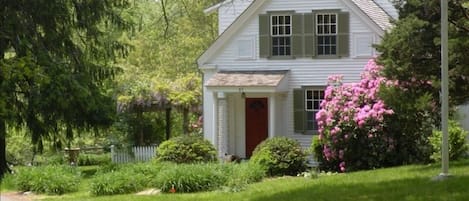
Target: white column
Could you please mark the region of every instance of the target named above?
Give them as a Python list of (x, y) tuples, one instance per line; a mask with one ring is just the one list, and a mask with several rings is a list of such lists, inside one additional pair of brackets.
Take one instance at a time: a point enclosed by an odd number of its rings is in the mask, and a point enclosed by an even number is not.
[(218, 143), (218, 94), (219, 93), (215, 92), (213, 94), (213, 107), (212, 111), (213, 113), (212, 115), (213, 119), (212, 126), (212, 131), (211, 140), (216, 149), (219, 150)]
[(269, 124), (268, 137), (271, 138), (278, 134), (276, 134), (276, 97), (274, 93), (270, 94), (269, 97), (268, 105), (269, 111), (268, 116), (269, 121), (268, 126)]
[(218, 144), (219, 150), (218, 148), (220, 158), (224, 157), (225, 153), (228, 153), (228, 122), (227, 105), (227, 101), (224, 93), (219, 93), (218, 96)]

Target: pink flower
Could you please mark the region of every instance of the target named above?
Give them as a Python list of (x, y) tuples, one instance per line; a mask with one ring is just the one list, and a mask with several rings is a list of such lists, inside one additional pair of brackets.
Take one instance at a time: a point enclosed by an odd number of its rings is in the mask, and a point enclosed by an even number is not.
[(339, 165), (340, 170), (341, 172), (345, 172), (346, 168), (345, 170), (345, 162), (341, 162)]

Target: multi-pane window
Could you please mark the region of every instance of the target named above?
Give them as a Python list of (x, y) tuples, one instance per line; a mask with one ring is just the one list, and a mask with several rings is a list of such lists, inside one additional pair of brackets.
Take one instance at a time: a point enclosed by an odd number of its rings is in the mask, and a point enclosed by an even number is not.
[(316, 20), (317, 40), (318, 38), (317, 45), (318, 55), (336, 55), (337, 51), (337, 14), (330, 14), (326, 13), (324, 14), (316, 14)]
[(322, 90), (312, 89), (309, 89), (305, 90), (305, 101), (306, 121), (306, 130), (318, 130), (318, 127), (317, 122), (315, 117), (317, 112), (320, 110), (320, 104), (324, 98), (324, 91)]
[(291, 16), (289, 15), (272, 15), (271, 18), (271, 26), (272, 48), (272, 55), (275, 56), (286, 56), (291, 55), (291, 28), (292, 30)]

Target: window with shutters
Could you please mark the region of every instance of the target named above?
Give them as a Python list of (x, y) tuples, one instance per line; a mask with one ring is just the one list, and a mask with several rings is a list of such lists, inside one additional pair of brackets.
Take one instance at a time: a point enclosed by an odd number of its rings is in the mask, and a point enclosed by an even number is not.
[(337, 30), (338, 20), (337, 14), (327, 13), (316, 14), (316, 18), (317, 50), (317, 55), (337, 55)]
[(305, 102), (306, 122), (306, 130), (310, 130), (317, 131), (318, 129), (316, 118), (315, 119), (316, 114), (320, 109), (320, 104), (324, 98), (324, 90), (306, 89), (305, 92)]
[(320, 105), (324, 98), (324, 87), (306, 87), (308, 88), (293, 89), (294, 121), (294, 128), (296, 133), (311, 134), (316, 134), (318, 129), (317, 121), (315, 117), (317, 113), (320, 109)]
[(272, 15), (271, 18), (271, 26), (272, 52), (272, 56), (287, 56), (291, 55), (291, 41), (292, 27), (291, 16), (289, 15)]

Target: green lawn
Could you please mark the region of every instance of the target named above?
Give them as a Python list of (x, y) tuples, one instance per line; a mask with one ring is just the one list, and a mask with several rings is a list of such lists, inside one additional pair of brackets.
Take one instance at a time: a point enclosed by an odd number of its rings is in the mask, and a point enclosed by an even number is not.
[(292, 201), (328, 200), (333, 201), (341, 200), (360, 201), (367, 201), (406, 200), (410, 201), (453, 200), (469, 200), (469, 194), (468, 187), (469, 181), (469, 160), (451, 163), (450, 171), (453, 176), (449, 179), (445, 181), (432, 181), (431, 179), (440, 172), (440, 165), (420, 166), (409, 166), (351, 173), (328, 176), (324, 175), (316, 179), (307, 179), (299, 177), (288, 177), (272, 179), (268, 179), (260, 183), (249, 185), (247, 189), (241, 192), (231, 193), (219, 191), (215, 192), (196, 193), (188, 194), (164, 194), (149, 196), (125, 195), (112, 196), (92, 197), (86, 191), (88, 183), (86, 179), (82, 184), (80, 192), (59, 196), (48, 196), (45, 200), (55, 201), (80, 200), (106, 201), (127, 200), (157, 201), (161, 200), (170, 201), (179, 201), (208, 200), (218, 201), (222, 200), (279, 201), (287, 200)]

